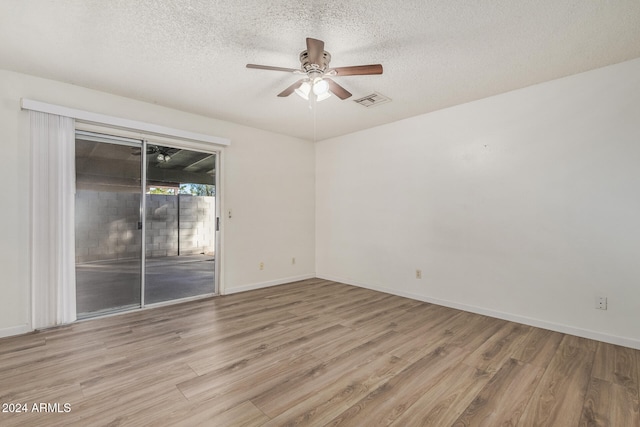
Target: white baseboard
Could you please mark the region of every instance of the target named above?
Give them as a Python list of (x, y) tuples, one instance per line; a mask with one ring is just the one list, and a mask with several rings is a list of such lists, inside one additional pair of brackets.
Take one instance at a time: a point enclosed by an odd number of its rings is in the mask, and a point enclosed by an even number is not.
[(230, 294), (242, 292), (264, 288), (293, 282), (303, 280), (311, 279), (316, 277), (315, 274), (308, 274), (306, 275), (296, 276), (273, 280), (271, 281), (257, 283), (235, 287), (226, 287), (224, 290), (224, 294)]
[(25, 325), (21, 325), (5, 328), (0, 329), (0, 338), (2, 338), (17, 335), (25, 334), (33, 331), (33, 329), (27, 324), (23, 324)]
[(434, 304), (501, 319), (536, 327), (576, 336), (595, 340), (640, 350), (640, 340), (608, 334), (543, 320), (484, 308), (430, 297), (378, 286), (374, 286), (359, 282), (329, 275), (317, 275), (318, 278), (329, 280), (399, 296)]

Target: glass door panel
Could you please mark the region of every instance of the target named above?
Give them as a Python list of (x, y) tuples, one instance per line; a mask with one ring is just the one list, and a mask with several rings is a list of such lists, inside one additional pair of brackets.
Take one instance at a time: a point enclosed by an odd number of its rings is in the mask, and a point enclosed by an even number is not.
[(76, 136), (76, 194), (75, 198), (76, 274), (76, 307), (79, 318), (139, 307), (141, 303), (142, 227), (140, 220), (142, 186), (141, 181), (141, 141), (104, 137), (78, 132)]
[(216, 201), (215, 192), (216, 154), (149, 144), (147, 148), (146, 190), (145, 265), (144, 305), (215, 293)]

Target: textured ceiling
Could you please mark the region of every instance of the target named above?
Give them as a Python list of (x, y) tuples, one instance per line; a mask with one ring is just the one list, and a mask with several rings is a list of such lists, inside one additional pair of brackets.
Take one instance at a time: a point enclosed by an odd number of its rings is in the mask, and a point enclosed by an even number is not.
[[(271, 0), (0, 0), (0, 68), (57, 80), (212, 117), (313, 140), (320, 140), (619, 62), (640, 57), (640, 0), (543, 0), (520, 2), (509, 0), (366, 0), (342, 1), (331, 0), (298, 2)], [(379, 63), (384, 65), (384, 75), (339, 77), (335, 79), (355, 96), (343, 102), (334, 96), (311, 109), (300, 97), (277, 98), (277, 94), (300, 77), (292, 74), (244, 68), (249, 63), (297, 68), (306, 37), (322, 39), (332, 56), (331, 67)], [(376, 91), (391, 98), (391, 102), (367, 109), (351, 101)]]

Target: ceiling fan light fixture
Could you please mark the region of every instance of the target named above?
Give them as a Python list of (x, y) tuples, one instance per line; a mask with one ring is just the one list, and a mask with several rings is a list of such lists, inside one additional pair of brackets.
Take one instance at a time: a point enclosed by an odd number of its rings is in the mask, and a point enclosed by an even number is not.
[(159, 163), (169, 162), (171, 159), (171, 157), (167, 154), (159, 153), (156, 159)]
[(327, 92), (317, 95), (317, 99), (315, 99), (319, 102), (324, 100), (330, 97), (331, 96), (331, 92), (327, 91)]
[(296, 90), (295, 88), (295, 93), (305, 100), (309, 100), (309, 94), (311, 90), (311, 85), (310, 83), (305, 81)]
[(320, 96), (325, 94), (328, 93), (329, 89), (329, 83), (321, 78), (319, 77), (314, 80), (313, 89), (314, 94), (316, 94), (320, 99)]

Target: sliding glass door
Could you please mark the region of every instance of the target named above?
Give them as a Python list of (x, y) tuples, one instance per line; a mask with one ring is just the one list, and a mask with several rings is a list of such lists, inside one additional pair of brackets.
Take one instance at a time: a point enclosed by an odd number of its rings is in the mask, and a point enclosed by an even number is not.
[(76, 309), (79, 318), (136, 308), (152, 304), (215, 293), (216, 227), (217, 223), (216, 186), (217, 154), (158, 145), (142, 141), (77, 131), (76, 139)]
[(85, 134), (78, 132), (76, 136), (76, 193), (75, 197), (76, 285), (76, 307), (78, 318), (115, 311), (141, 307), (142, 228), (140, 220), (142, 157), (140, 153), (142, 141)]
[(215, 190), (216, 154), (156, 145), (147, 145), (146, 217), (145, 238), (146, 246), (144, 302), (149, 304), (212, 293), (216, 290), (214, 281), (216, 236), (216, 195)]

